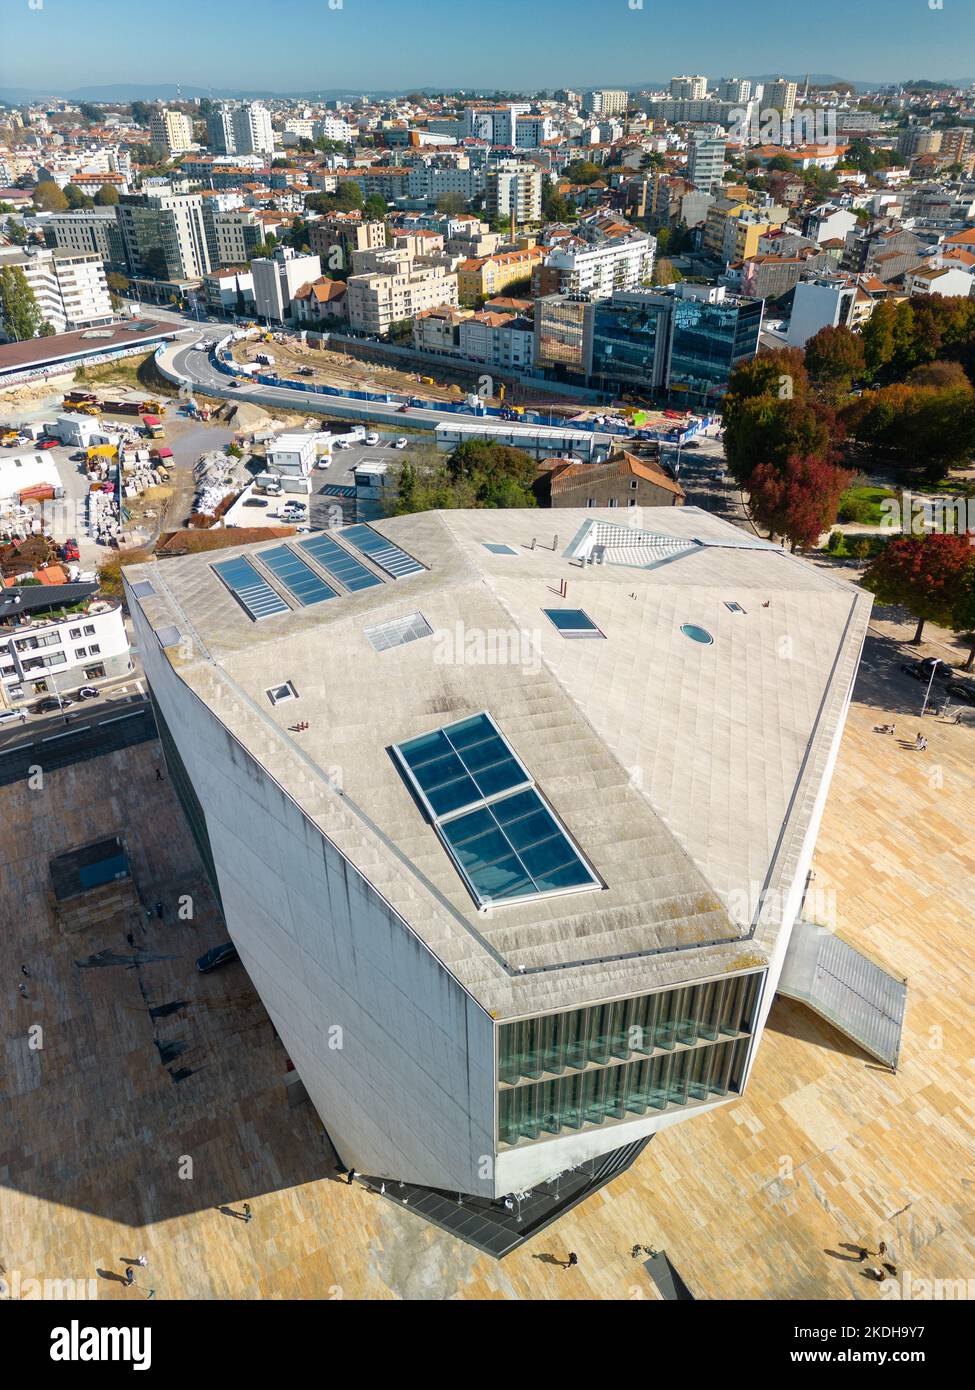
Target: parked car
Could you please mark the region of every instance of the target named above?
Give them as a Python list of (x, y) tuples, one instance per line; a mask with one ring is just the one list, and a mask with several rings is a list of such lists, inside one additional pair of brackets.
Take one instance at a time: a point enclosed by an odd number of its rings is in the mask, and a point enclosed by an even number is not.
[(60, 440), (44, 437), (38, 440), (38, 448), (42, 450), (47, 450), (58, 446)]
[(406, 449), (408, 445), (408, 440), (404, 437), (398, 437), (394, 443), (394, 448), (401, 450)]
[(202, 973), (207, 973), (225, 964), (240, 959), (237, 950), (232, 942), (225, 942), (208, 950), (196, 962), (198, 970)]
[(956, 680), (949, 680), (945, 688), (947, 695), (971, 705), (975, 705), (975, 682)]
[(57, 712), (63, 707), (68, 706), (71, 702), (70, 696), (62, 696), (60, 701), (55, 697), (46, 697), (38, 702), (34, 707), (33, 713), (44, 713)]
[(252, 497), (244, 500), (242, 506), (247, 507), (264, 508), (269, 505), (268, 501), (264, 499)]
[(931, 679), (932, 667), (937, 662), (935, 669), (936, 679), (947, 680), (952, 677), (952, 668), (946, 663), (936, 658), (926, 658), (924, 659), (901, 664), (900, 670), (919, 682), (927, 682)]
[(341, 439), (334, 439), (332, 447), (336, 449), (348, 449), (350, 445), (349, 441)]
[(229, 387), (234, 389), (239, 388), (240, 382), (233, 378), (228, 384)]
[(76, 693), (78, 699), (84, 699), (97, 698), (100, 692), (95, 686), (82, 686)]
[(365, 436), (364, 443), (369, 446), (376, 446), (379, 442), (379, 435), (374, 431), (370, 431)]

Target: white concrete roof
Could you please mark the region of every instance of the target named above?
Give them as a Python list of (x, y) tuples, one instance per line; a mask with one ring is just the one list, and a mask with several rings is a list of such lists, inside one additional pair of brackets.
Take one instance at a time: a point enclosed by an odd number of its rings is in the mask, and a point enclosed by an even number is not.
[[(778, 929), (767, 902), (790, 885), (854, 676), (871, 600), (852, 586), (693, 507), (659, 509), (435, 512), (383, 521), (375, 527), (425, 565), (425, 572), (254, 623), (216, 577), (210, 563), (240, 552), (260, 556), (261, 546), (125, 569), (127, 582), (149, 578), (157, 592), (141, 605), (153, 626), (175, 625), (194, 642), (194, 657), (167, 652), (180, 676), (487, 1009), (503, 1017), (611, 997), (763, 963)], [(489, 711), (601, 879), (605, 889), (479, 910), (395, 765), (389, 746), (484, 710)], [(363, 628), (419, 611), (435, 636), (377, 654)], [(541, 611), (581, 606), (605, 635), (605, 640), (566, 640)], [(266, 688), (290, 679), (301, 701), (272, 708)], [(688, 639), (681, 624), (698, 624), (714, 637), (709, 646)], [(580, 556), (601, 545), (603, 563), (583, 566)], [(483, 542), (508, 544), (516, 553), (494, 555)], [(301, 735), (287, 729), (298, 719), (310, 725)]]

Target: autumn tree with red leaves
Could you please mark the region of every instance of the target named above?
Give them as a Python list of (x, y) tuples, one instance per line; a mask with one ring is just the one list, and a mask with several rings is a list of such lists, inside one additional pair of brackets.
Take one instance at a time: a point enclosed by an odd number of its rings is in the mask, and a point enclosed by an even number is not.
[(771, 536), (782, 536), (796, 549), (805, 550), (815, 545), (821, 534), (830, 529), (837, 519), (841, 496), (851, 483), (855, 474), (813, 455), (791, 455), (783, 468), (767, 463), (759, 465), (751, 474), (747, 482), (750, 509), (755, 519), (769, 530)]
[(891, 540), (868, 568), (862, 582), (882, 604), (904, 606), (919, 620), (912, 642), (920, 642), (925, 622), (929, 620), (957, 631), (969, 626), (972, 613), (972, 592), (975, 579), (975, 549), (968, 534), (929, 533), (921, 536), (903, 536)]

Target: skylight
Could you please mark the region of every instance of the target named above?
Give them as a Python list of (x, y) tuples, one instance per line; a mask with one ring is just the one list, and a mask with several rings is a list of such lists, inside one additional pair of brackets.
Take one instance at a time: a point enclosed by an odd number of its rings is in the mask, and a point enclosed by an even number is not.
[(343, 528), (340, 533), (344, 542), (350, 545), (368, 557), (395, 580), (417, 573), (422, 573), (424, 567), (411, 556), (367, 525), (362, 524)]
[(225, 585), (252, 619), (256, 621), (277, 614), (289, 612), (288, 606), (246, 558), (238, 557), (214, 563), (213, 568)]
[(483, 545), (490, 552), (497, 555), (515, 555), (517, 552), (509, 546), (501, 543), (494, 543), (484, 542)]
[(395, 754), (479, 908), (506, 902), (599, 887), (600, 883), (538, 791), (531, 776), (488, 714), (483, 713), (393, 747)]
[(337, 591), (320, 578), (312, 568), (288, 546), (282, 544), (271, 549), (259, 552), (257, 557), (302, 606), (313, 605), (337, 597)]
[(363, 633), (377, 652), (382, 652), (414, 641), (432, 635), (432, 629), (420, 612), (415, 612), (404, 617), (366, 628)]
[(546, 609), (542, 610), (564, 638), (601, 638), (605, 636), (592, 620), (582, 609)]

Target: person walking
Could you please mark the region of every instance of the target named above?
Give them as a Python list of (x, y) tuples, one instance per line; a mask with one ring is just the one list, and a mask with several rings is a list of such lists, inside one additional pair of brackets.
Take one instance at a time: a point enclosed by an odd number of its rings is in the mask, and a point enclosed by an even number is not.
[(21, 964), (21, 973), (26, 977), (30, 977), (30, 972), (26, 964)]
[(355, 1168), (350, 1168), (347, 1173), (346, 1178), (347, 1185), (352, 1185), (357, 1175)]
[(142, 1267), (146, 1267), (148, 1263), (147, 1256), (143, 1254), (136, 1258), (134, 1262), (136, 1266)]
[(131, 1266), (127, 1266), (125, 1272), (125, 1281), (127, 1286), (133, 1285), (135, 1278), (134, 1271)]
[(579, 1262), (578, 1255), (574, 1252), (569, 1252), (566, 1264), (566, 1268), (571, 1268), (577, 1266)]
[(21, 996), (25, 999), (29, 999), (30, 996), (26, 987), (22, 982), (18, 986), (18, 991)]
[(243, 1218), (246, 1224), (251, 1221), (253, 1213), (250, 1204), (245, 1202), (243, 1205)]
[(164, 780), (160, 769), (157, 767), (155, 770), (155, 779), (160, 782)]

